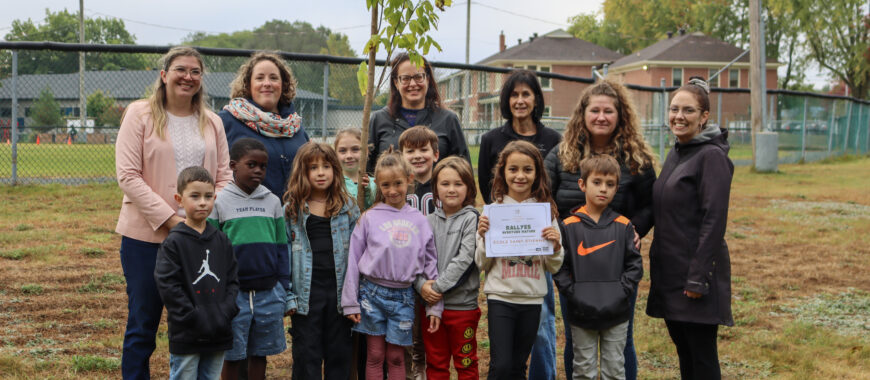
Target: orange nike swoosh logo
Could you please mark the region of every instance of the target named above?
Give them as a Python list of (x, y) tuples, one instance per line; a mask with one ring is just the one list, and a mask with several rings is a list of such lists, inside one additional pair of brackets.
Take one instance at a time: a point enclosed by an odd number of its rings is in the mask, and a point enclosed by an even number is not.
[(609, 245), (615, 241), (616, 240), (611, 240), (611, 241), (591, 247), (587, 248), (584, 248), (582, 240), (580, 243), (578, 247), (577, 252), (580, 256), (585, 256), (594, 252)]

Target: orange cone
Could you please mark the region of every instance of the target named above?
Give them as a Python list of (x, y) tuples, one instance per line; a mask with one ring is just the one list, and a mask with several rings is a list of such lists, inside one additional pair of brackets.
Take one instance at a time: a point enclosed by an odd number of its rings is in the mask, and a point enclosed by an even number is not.
[(72, 143), (71, 136), (68, 136), (67, 146), (68, 145), (72, 145)]
[(36, 145), (40, 145), (40, 136), (38, 135), (37, 134)]

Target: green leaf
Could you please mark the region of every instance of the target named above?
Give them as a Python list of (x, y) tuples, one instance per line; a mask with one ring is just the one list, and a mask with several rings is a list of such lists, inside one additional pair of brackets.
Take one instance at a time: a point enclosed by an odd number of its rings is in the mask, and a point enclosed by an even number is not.
[(367, 63), (368, 62), (364, 61), (360, 63), (357, 73), (357, 78), (361, 95), (365, 96), (368, 83), (368, 70)]

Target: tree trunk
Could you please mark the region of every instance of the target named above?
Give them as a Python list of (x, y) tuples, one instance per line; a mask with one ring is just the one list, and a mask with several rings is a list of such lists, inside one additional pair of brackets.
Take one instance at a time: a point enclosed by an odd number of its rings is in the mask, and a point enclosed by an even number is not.
[[(374, 81), (376, 61), (376, 46), (371, 46), (369, 50), (368, 63), (367, 84), (364, 102), (363, 116), (361, 130), (361, 142), (364, 148), (361, 151), (359, 166), (361, 171), (365, 173), (365, 168), (367, 167), (368, 151), (373, 148), (368, 146), (369, 134), (369, 126), (372, 106), (374, 95)], [(369, 185), (362, 180), (360, 175), (358, 182), (357, 202), (361, 211), (365, 209), (366, 187), (363, 185)], [(372, 6), (371, 21), (371, 36), (378, 35), (378, 2), (374, 1)]]

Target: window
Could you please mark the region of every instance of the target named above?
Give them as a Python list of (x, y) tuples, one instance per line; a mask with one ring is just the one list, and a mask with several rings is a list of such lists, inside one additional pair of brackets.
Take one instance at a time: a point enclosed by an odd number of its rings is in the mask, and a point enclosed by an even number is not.
[(551, 115), (551, 107), (549, 106), (545, 106), (544, 109), (542, 116), (543, 117), (550, 117)]
[(739, 86), (739, 76), (740, 72), (739, 69), (731, 69), (729, 72), (729, 87), (734, 88), (738, 88)]
[(451, 86), (452, 90), (451, 99), (461, 99), (462, 94), (463, 76), (457, 76), (451, 79)]
[(683, 82), (683, 69), (681, 68), (673, 68), (672, 71), (672, 86), (678, 86), (676, 87), (682, 86)]
[(11, 108), (7, 107), (4, 107), (0, 108), (0, 117), (11, 117)]
[(490, 75), (486, 72), (480, 72), (478, 75), (478, 91), (481, 92), (486, 92), (488, 89), (488, 75)]
[[(551, 68), (548, 66), (542, 66), (538, 67), (537, 65), (529, 65), (525, 67), (531, 71), (538, 71), (547, 73), (551, 72)], [(543, 89), (551, 89), (551, 79), (547, 78), (539, 77), (539, 81)]]
[(713, 69), (709, 69), (708, 74), (707, 80), (710, 87), (719, 87), (718, 82), (719, 84), (719, 77), (718, 77), (711, 79), (714, 74), (719, 71), (717, 70), (719, 69), (711, 68)]

